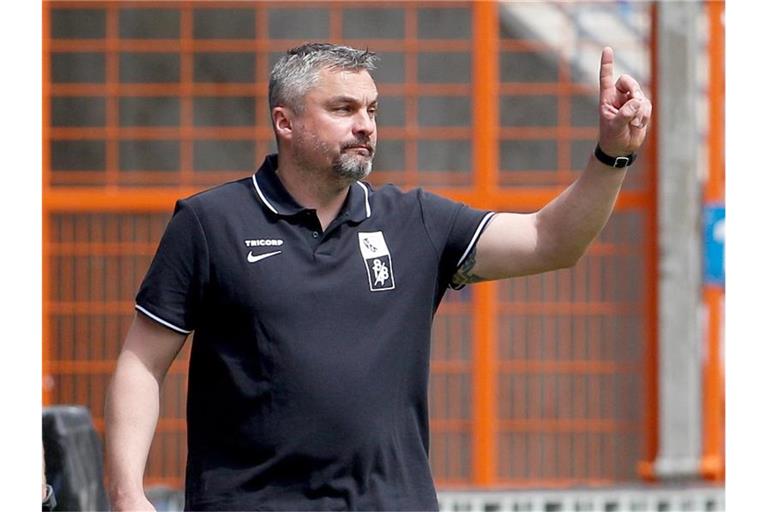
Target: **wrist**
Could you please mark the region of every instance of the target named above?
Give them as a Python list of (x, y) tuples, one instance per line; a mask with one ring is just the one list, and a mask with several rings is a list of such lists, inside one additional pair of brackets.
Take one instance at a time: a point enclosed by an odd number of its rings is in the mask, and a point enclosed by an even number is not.
[(143, 487), (120, 485), (114, 485), (109, 487), (110, 500), (114, 503), (129, 503), (145, 498), (144, 490)]
[(595, 158), (602, 163), (613, 168), (624, 168), (629, 166), (636, 160), (636, 153), (622, 154), (616, 154), (612, 152), (606, 152), (598, 143), (595, 148), (594, 153)]
[(135, 496), (125, 496), (117, 500), (110, 498), (111, 509), (116, 512), (125, 511), (155, 510), (154, 509), (151, 504), (143, 493)]

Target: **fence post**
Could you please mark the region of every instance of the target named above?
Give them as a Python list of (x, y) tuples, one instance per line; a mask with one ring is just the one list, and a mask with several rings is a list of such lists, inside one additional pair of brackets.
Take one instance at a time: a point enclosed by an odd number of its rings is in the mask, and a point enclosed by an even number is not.
[(654, 474), (661, 478), (698, 476), (701, 439), (701, 310), (700, 306), (701, 278), (700, 201), (698, 170), (696, 108), (696, 81), (695, 62), (699, 51), (696, 36), (697, 4), (676, 2), (658, 4), (658, 95), (654, 111), (658, 118), (654, 123), (659, 131), (658, 143), (659, 259), (659, 450), (654, 463)]
[[(496, 2), (480, 0), (473, 3), (473, 129), (474, 195), (477, 206), (490, 205), (490, 193), (496, 188), (498, 167), (498, 8)], [(496, 481), (497, 432), (496, 393), (497, 374), (496, 367), (497, 310), (496, 285), (492, 281), (474, 285), (473, 338), (474, 342), (473, 361), (473, 380), (472, 481), (475, 486), (490, 486)]]

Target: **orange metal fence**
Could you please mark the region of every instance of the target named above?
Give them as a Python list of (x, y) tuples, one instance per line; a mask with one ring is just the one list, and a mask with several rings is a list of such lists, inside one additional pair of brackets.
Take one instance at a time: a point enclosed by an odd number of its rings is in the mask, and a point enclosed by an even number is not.
[[(498, 4), (491, 2), (348, 3), (214, 2), (51, 2), (44, 3), (44, 195), (43, 199), (44, 393), (47, 403), (77, 403), (89, 406), (102, 432), (104, 391), (133, 311), (133, 295), (147, 267), (176, 198), (250, 172), (273, 146), (266, 97), (268, 71), (277, 55), (309, 38), (371, 47), (384, 57), (376, 77), (381, 96), (380, 143), (373, 181), (425, 187), (481, 208), (523, 211), (539, 208), (572, 180), (585, 163), (596, 137), (594, 107), (597, 77), (575, 77), (568, 56), (572, 50), (592, 43), (574, 32), (561, 48), (524, 38), (501, 23)], [(448, 295), (435, 321), (431, 385), (432, 467), (440, 487), (538, 486), (636, 480), (636, 464), (655, 452), (655, 173), (652, 139), (631, 176), (605, 232), (575, 269), (497, 283), (483, 283)], [(181, 486), (185, 456), (184, 412), (188, 344), (171, 369), (163, 391), (161, 417), (148, 464), (147, 482)]]
[[(722, 481), (725, 475), (725, 448), (724, 443), (725, 409), (723, 355), (724, 309), (725, 292), (722, 286), (705, 283), (703, 300), (707, 316), (705, 360), (703, 364), (704, 384), (702, 409), (703, 419), (702, 474), (709, 478)], [(704, 200), (708, 205), (719, 204), (725, 206), (725, 147), (724, 143), (725, 115), (724, 101), (725, 87), (725, 55), (724, 2), (709, 2), (707, 6), (709, 22), (709, 128), (708, 141), (709, 171), (704, 191)]]

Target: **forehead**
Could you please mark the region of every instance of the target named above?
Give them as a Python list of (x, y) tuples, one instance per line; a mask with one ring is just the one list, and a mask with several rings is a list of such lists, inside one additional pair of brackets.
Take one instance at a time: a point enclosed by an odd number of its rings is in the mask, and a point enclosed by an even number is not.
[(354, 98), (363, 103), (368, 103), (376, 100), (378, 93), (372, 77), (366, 70), (355, 71), (341, 70), (322, 69), (318, 75), (318, 79), (313, 88), (309, 91), (308, 96), (320, 101), (337, 96), (342, 96)]

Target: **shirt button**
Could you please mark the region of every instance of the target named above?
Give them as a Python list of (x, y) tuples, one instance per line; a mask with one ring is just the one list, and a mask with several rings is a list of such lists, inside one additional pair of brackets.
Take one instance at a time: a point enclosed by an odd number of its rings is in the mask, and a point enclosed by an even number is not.
[(312, 234), (313, 238), (318, 238), (319, 234), (317, 231), (314, 231)]

